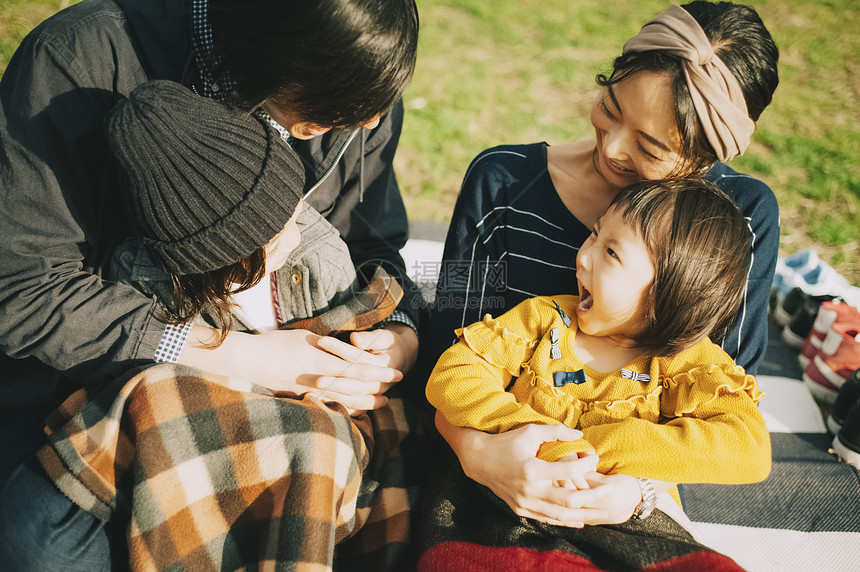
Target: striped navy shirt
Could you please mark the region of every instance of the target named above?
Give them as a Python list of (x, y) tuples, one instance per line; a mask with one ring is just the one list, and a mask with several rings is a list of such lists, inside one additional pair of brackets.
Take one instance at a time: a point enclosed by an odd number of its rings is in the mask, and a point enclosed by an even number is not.
[[(547, 166), (547, 144), (538, 144), (496, 147), (483, 152), (472, 162), (464, 178), (447, 237), (429, 332), (422, 342), (425, 354), (421, 363), (430, 368), (438, 357), (454, 340), (454, 330), (479, 320), (487, 313), (498, 316), (527, 298), (540, 295), (576, 294), (575, 260), (578, 249), (590, 234), (590, 229), (572, 215), (561, 200), (551, 180)], [(743, 304), (733, 329), (723, 340), (714, 340), (748, 372), (754, 374), (767, 345), (767, 314), (770, 286), (778, 255), (779, 215), (776, 198), (768, 186), (753, 178), (736, 172), (723, 164), (716, 164), (706, 176), (733, 198), (746, 217), (753, 233), (753, 257)]]

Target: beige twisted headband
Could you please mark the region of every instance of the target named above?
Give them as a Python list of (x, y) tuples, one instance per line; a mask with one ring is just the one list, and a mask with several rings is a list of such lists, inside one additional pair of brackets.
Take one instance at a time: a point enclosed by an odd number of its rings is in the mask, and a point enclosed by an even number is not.
[(743, 153), (748, 146), (756, 124), (749, 117), (745, 100), (739, 84), (729, 69), (714, 53), (713, 48), (698, 22), (686, 10), (674, 4), (645, 24), (638, 34), (625, 43), (622, 53), (663, 50), (687, 60), (684, 66), (685, 78), (691, 94), (694, 106), (707, 138), (716, 153), (718, 160), (723, 162)]

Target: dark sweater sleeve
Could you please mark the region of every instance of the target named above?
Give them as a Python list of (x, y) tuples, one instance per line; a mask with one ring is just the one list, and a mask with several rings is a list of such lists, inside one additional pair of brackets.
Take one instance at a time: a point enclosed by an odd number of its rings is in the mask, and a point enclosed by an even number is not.
[[(122, 34), (119, 24), (113, 32), (106, 26), (91, 26), (99, 31), (78, 39), (62, 25), (62, 33), (36, 32), (24, 41), (12, 59), (0, 84), (0, 349), (4, 371), (10, 359), (31, 358), (84, 384), (106, 380), (134, 365), (151, 361), (165, 327), (153, 318), (154, 302), (129, 287), (106, 282), (98, 276), (99, 257), (106, 250), (105, 227), (123, 227), (125, 216), (117, 206), (102, 123), (102, 118), (116, 99), (114, 88), (140, 79), (116, 68), (114, 59), (133, 54), (129, 43), (114, 43), (112, 33)], [(6, 383), (0, 385), (0, 400), (20, 403), (20, 396), (5, 396)], [(30, 391), (39, 395), (38, 380), (31, 378)], [(85, 42), (86, 48), (81, 55), (75, 49)]]
[(764, 183), (747, 175), (738, 173), (722, 164), (717, 164), (708, 176), (733, 198), (749, 223), (753, 235), (752, 244), (753, 256), (743, 303), (732, 329), (720, 343), (722, 348), (751, 375), (755, 374), (767, 348), (768, 334), (768, 309), (770, 290), (778, 256), (779, 236), (779, 208), (773, 191)]

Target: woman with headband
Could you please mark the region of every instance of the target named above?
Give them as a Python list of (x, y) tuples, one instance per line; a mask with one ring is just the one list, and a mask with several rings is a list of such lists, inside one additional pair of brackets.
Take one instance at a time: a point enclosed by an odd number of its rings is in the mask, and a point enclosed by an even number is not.
[[(559, 294), (576, 281), (575, 259), (578, 250), (620, 189), (639, 180), (701, 176), (715, 183), (735, 201), (751, 226), (753, 254), (744, 299), (732, 330), (718, 344), (752, 375), (766, 350), (768, 292), (778, 254), (779, 216), (775, 195), (764, 183), (730, 169), (725, 162), (747, 150), (756, 121), (770, 101), (778, 82), (778, 50), (755, 10), (742, 5), (698, 1), (662, 11), (626, 43), (609, 76), (597, 75), (601, 89), (590, 112), (596, 138), (553, 148), (543, 143), (492, 148), (477, 156), (467, 171), (449, 229), (429, 335), (422, 339), (422, 365), (427, 374), (441, 353), (455, 340), (454, 330), (480, 320), (486, 313), (498, 315), (533, 296)], [(436, 425), (457, 456), (463, 471), (446, 471), (445, 481), (464, 476), (488, 488), (516, 515), (534, 522), (574, 527), (627, 521), (644, 497), (620, 492), (627, 475), (600, 475), (603, 484), (586, 491), (575, 491), (554, 485), (578, 470), (580, 459), (547, 463), (534, 458), (542, 442), (576, 439), (576, 432), (561, 425), (528, 426), (496, 436), (452, 425), (436, 413)], [(451, 517), (469, 512), (441, 502), (446, 484), (433, 485), (428, 492), (428, 516), (448, 505)], [(441, 540), (461, 540), (462, 528), (445, 529), (438, 518), (424, 536), (441, 546)], [(670, 483), (657, 483), (658, 492), (670, 488)]]

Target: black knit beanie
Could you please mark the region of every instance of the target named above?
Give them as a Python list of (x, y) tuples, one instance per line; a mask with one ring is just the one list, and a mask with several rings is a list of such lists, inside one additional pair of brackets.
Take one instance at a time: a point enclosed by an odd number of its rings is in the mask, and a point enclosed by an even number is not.
[(181, 275), (214, 270), (239, 261), (270, 241), (284, 226), (295, 210), (303, 192), (304, 172), (298, 157), (271, 126), (253, 115), (228, 108), (222, 104), (196, 95), (188, 89), (174, 82), (158, 80), (142, 84), (112, 110), (107, 119), (108, 140), (123, 172), (122, 190), (135, 233), (140, 236), (151, 255), (171, 273)]

